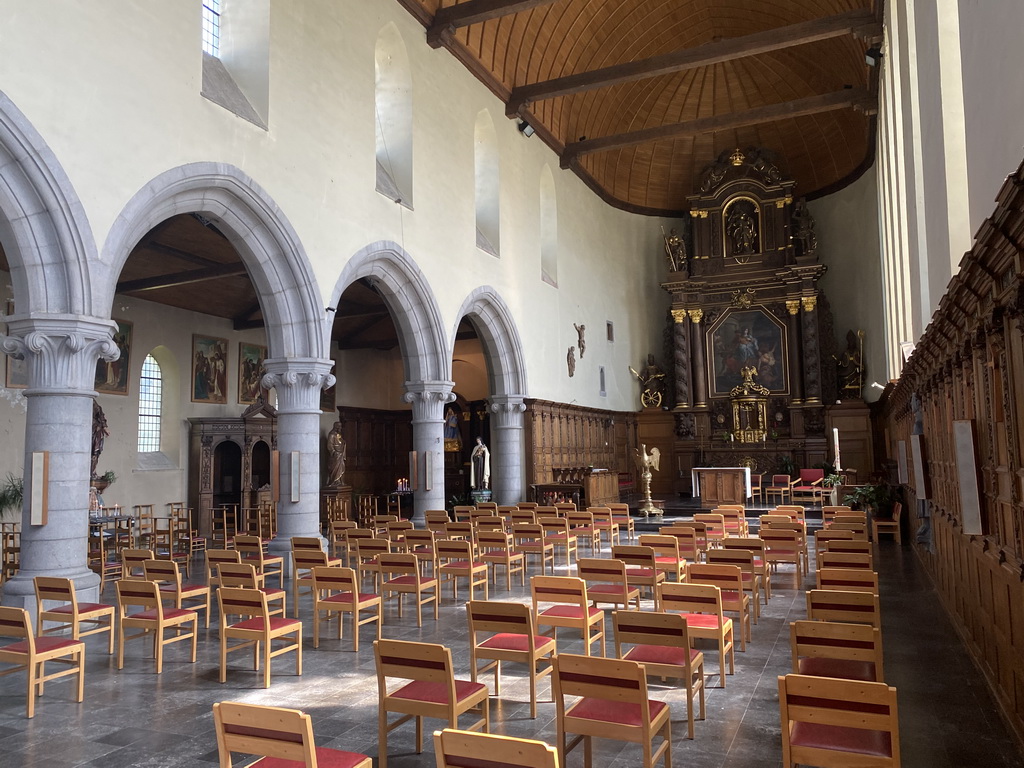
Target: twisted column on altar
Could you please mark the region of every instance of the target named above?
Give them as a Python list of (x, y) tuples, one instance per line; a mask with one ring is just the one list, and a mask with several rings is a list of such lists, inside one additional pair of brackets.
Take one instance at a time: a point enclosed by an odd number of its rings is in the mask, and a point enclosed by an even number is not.
[[(115, 361), (120, 353), (112, 339), (116, 325), (109, 321), (63, 317), (14, 319), (8, 324), (8, 335), (0, 337), (0, 347), (6, 355), (18, 354), (25, 358), (28, 377), (24, 459), (25, 479), (25, 503), (22, 516), (20, 570), (4, 587), (3, 603), (27, 608), (34, 616), (36, 609), (33, 580), (34, 576), (57, 576), (73, 579), (80, 601), (96, 602), (99, 598), (99, 577), (88, 568), (88, 520), (94, 390), (97, 361)], [(31, 490), (30, 467), (33, 452), (48, 452), (47, 523), (41, 526), (31, 525), (28, 513)]]
[(494, 417), (491, 427), (492, 449), (492, 487), (495, 501), (500, 505), (513, 505), (524, 499), (523, 442), (523, 428), (525, 407), (524, 398), (518, 395), (499, 395), (490, 397), (490, 410)]
[(454, 383), (449, 381), (424, 381), (420, 382), (406, 382), (403, 401), (412, 405), (412, 427), (413, 449), (416, 453), (416, 470), (415, 477), (410, 476), (410, 483), (414, 481), (414, 521), (418, 526), (425, 521), (424, 511), (430, 509), (445, 509), (444, 466), (444, 418), (443, 411), (446, 404), (456, 399), (452, 390)]
[[(320, 391), (332, 385), (336, 378), (330, 373), (332, 360), (309, 358), (278, 358), (265, 360), (262, 386), (267, 389), (273, 388), (277, 395), (277, 443), (280, 459), (279, 500), (277, 506), (277, 535), (269, 548), (276, 553), (290, 552), (292, 536), (320, 537), (319, 497), (320, 493)], [(293, 457), (297, 452), (297, 465)]]

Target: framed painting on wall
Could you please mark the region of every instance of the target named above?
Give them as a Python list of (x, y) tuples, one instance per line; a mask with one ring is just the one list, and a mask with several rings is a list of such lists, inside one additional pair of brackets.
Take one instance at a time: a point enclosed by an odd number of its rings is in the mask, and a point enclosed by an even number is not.
[[(5, 356), (7, 357), (5, 385), (8, 389), (22, 389), (26, 388), (28, 383), (27, 364), (22, 353), (12, 353)], [(9, 317), (13, 315), (15, 310), (15, 304), (13, 299), (9, 299), (6, 304), (6, 315)]]
[(228, 348), (228, 343), (226, 339), (197, 335), (193, 335), (192, 368), (192, 380), (193, 384), (192, 401), (199, 403), (211, 403), (222, 404), (226, 403)]
[(267, 354), (267, 347), (239, 341), (238, 398), (238, 404), (250, 404), (255, 402), (260, 394), (263, 372), (263, 364)]
[(763, 308), (730, 309), (711, 325), (706, 338), (710, 389), (713, 396), (728, 395), (731, 390), (742, 383), (742, 370), (747, 367), (755, 368), (758, 376), (753, 380), (774, 394), (788, 394), (788, 363), (787, 330), (785, 324)]
[(112, 339), (120, 351), (119, 359), (110, 362), (101, 360), (97, 361), (97, 366), (94, 387), (100, 393), (127, 395), (130, 369), (130, 355), (133, 327), (131, 322), (119, 320), (115, 320), (117, 327)]

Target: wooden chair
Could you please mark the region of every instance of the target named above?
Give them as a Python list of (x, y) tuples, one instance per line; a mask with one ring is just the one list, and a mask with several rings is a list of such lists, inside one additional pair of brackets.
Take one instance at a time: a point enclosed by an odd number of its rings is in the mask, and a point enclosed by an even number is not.
[(834, 521), (836, 516), (840, 514), (846, 514), (853, 511), (850, 506), (822, 505), (822, 510), (823, 528), (829, 528)]
[(405, 548), (405, 537), (409, 531), (414, 530), (414, 525), (410, 520), (399, 520), (386, 523), (384, 535), (392, 544), (395, 550), (400, 550)]
[(871, 542), (849, 539), (833, 539), (826, 542), (819, 552), (827, 552), (873, 555)]
[(758, 624), (763, 582), (762, 577), (762, 567), (754, 563), (754, 553), (745, 549), (729, 549), (724, 548), (708, 551), (707, 564), (733, 565), (740, 569), (743, 588), (749, 595), (752, 606), (752, 619), (754, 624)]
[(513, 527), (518, 524), (536, 524), (536, 515), (533, 509), (517, 509), (517, 511), (512, 512), (510, 516), (512, 528)]
[(540, 503), (535, 502), (531, 502), (521, 501), (516, 504), (517, 509), (522, 510), (536, 510)]
[(704, 530), (704, 525), (700, 524), (700, 532), (691, 524), (676, 524), (660, 527), (658, 531), (660, 535), (671, 536), (677, 540), (679, 556), (688, 562), (697, 562), (702, 559), (706, 550), (706, 538), (701, 542), (701, 534)]
[(601, 548), (601, 535), (594, 523), (594, 516), (590, 511), (570, 510), (566, 516), (570, 531), (576, 538), (578, 543), (581, 539), (587, 543), (590, 555), (594, 556)]
[(278, 606), (268, 611), (271, 616), (280, 615), (283, 619), (286, 615), (286, 603), (287, 593), (283, 588), (275, 587), (266, 587), (252, 563), (232, 562), (221, 562), (216, 565), (217, 571), (216, 579), (219, 586), (246, 589), (257, 589), (265, 595), (269, 606), (273, 604)]
[[(206, 582), (212, 589), (220, 585), (219, 580), (218, 566), (223, 562), (232, 563), (241, 563), (241, 554), (235, 550), (219, 549), (209, 549), (206, 554), (205, 560)], [(145, 559), (155, 559), (151, 557)]]
[(373, 516), (377, 515), (378, 511), (378, 497), (372, 494), (358, 494), (356, 497), (356, 505), (357, 517), (360, 527), (366, 527)]
[(883, 655), (879, 629), (863, 624), (803, 620), (790, 623), (791, 651), (794, 674), (876, 682), (884, 682)]
[(234, 549), (234, 538), (238, 532), (238, 505), (221, 505), (212, 509), (212, 542), (215, 547), (226, 549)]
[(298, 710), (234, 702), (222, 702), (212, 705), (217, 739), (220, 768), (232, 768), (232, 752), (261, 756), (260, 760), (247, 764), (253, 766), (292, 765), (300, 768), (371, 768), (372, 762), (366, 755), (315, 746), (311, 717)]
[[(532, 612), (529, 606), (514, 602), (469, 601), (466, 606), (469, 627), (471, 680), (475, 683), (479, 674), (494, 670), (494, 696), (500, 696), (500, 666), (503, 661), (526, 664), (529, 672), (530, 694), (530, 717), (537, 718), (537, 681), (551, 673), (551, 660), (556, 650), (555, 640), (537, 634)], [(480, 633), (488, 633), (487, 639), (479, 640)], [(483, 666), (478, 666), (481, 659), (488, 662)], [(548, 665), (539, 671), (538, 665)]]
[[(557, 714), (557, 734), (559, 755), (563, 766), (568, 753), (583, 740), (585, 747), (585, 767), (591, 768), (592, 740), (594, 736), (641, 744), (643, 751), (643, 767), (651, 768), (663, 757), (665, 768), (671, 768), (671, 727), (669, 706), (663, 702), (648, 699), (645, 667), (634, 661), (562, 654), (555, 656), (553, 683)], [(653, 743), (656, 734), (663, 736), (662, 744), (655, 750)], [(566, 697), (581, 697), (568, 707)], [(571, 742), (567, 742), (567, 734), (578, 734)]]
[[(146, 637), (152, 632), (157, 675), (162, 673), (164, 645), (191, 639), (191, 662), (196, 663), (197, 650), (198, 614), (193, 610), (177, 608), (164, 609), (157, 583), (148, 581), (134, 580), (123, 580), (116, 583), (120, 630), (118, 639), (117, 668), (123, 670), (125, 641)], [(130, 614), (129, 609), (134, 606), (142, 607), (142, 611)], [(127, 630), (133, 628), (142, 630), (136, 634), (128, 635)], [(172, 630), (172, 635), (165, 638), (164, 631)], [(186, 626), (191, 623), (191, 630)]]
[(666, 577), (665, 572), (657, 568), (656, 553), (652, 547), (637, 545), (613, 545), (612, 550), (612, 558), (620, 560), (626, 564), (627, 583), (648, 591), (657, 611), (657, 586), (665, 581)]
[(387, 530), (387, 525), (390, 523), (399, 522), (401, 518), (396, 514), (376, 514), (371, 517), (369, 527), (373, 530), (376, 537), (383, 537)]
[(869, 527), (867, 521), (840, 521), (838, 515), (836, 520), (827, 531), (831, 532), (849, 531), (853, 533), (853, 540), (868, 541)]
[(257, 571), (264, 579), (269, 575), (277, 575), (279, 582), (278, 586), (283, 588), (284, 568), (284, 558), (280, 556), (271, 556), (266, 554), (264, 541), (260, 536), (244, 535), (237, 535), (235, 539), (235, 549), (241, 553), (243, 562), (248, 562), (255, 566)]
[(148, 560), (155, 559), (155, 554), (153, 550), (145, 549), (135, 549), (127, 548), (121, 550), (120, 554), (122, 569), (121, 579), (145, 579), (143, 563)]
[(654, 551), (656, 568), (665, 575), (665, 579), (672, 575), (675, 581), (683, 582), (685, 575), (686, 559), (681, 556), (679, 548), (679, 541), (675, 536), (656, 534), (642, 534), (639, 538), (639, 545), (649, 547)]
[[(69, 629), (73, 640), (100, 633), (108, 633), (108, 654), (114, 654), (114, 622), (115, 606), (96, 603), (79, 603), (72, 580), (65, 578), (36, 576), (33, 580), (37, 603), (37, 624), (36, 635), (40, 638), (56, 633), (62, 634)], [(46, 621), (57, 622), (57, 626), (43, 629)], [(57, 606), (46, 608), (45, 601), (61, 603)], [(83, 624), (91, 628), (83, 630)]]
[(383, 538), (371, 538), (369, 539), (359, 539), (356, 543), (356, 557), (354, 565), (361, 581), (365, 581), (367, 574), (372, 575), (374, 588), (376, 590), (380, 577), (379, 564), (381, 555), (392, 552), (391, 542)]
[(554, 545), (555, 549), (564, 548), (566, 556), (566, 567), (571, 568), (573, 557), (578, 557), (578, 541), (576, 536), (570, 528), (567, 518), (561, 517), (538, 517), (538, 524), (544, 529), (545, 541)]
[(465, 521), (457, 521), (448, 523), (445, 527), (443, 535), (438, 535), (437, 538), (459, 539), (470, 542), (475, 541), (475, 526), (471, 520)]
[(719, 652), (721, 688), (726, 686), (726, 662), (728, 658), (729, 674), (734, 674), (735, 669), (733, 621), (724, 615), (720, 589), (716, 586), (701, 584), (687, 584), (667, 583), (659, 586), (659, 604), (664, 612), (675, 611), (680, 612), (686, 621), (690, 637), (717, 641)]
[[(359, 651), (359, 627), (370, 622), (377, 622), (377, 639), (380, 639), (383, 621), (382, 600), (377, 593), (362, 593), (356, 573), (352, 568), (336, 566), (317, 566), (312, 568), (312, 576), (314, 595), (313, 638), (314, 649), (319, 647), (320, 623), (325, 619), (329, 622), (336, 613), (338, 620), (338, 641), (342, 639), (343, 633), (344, 613), (351, 613), (353, 624), (352, 632), (354, 653)], [(362, 611), (373, 611), (367, 618), (361, 618)]]
[[(263, 668), (263, 688), (270, 688), (271, 662), (273, 658), (292, 651), (296, 652), (296, 675), (302, 676), (302, 621), (281, 617), (272, 619), (269, 613), (266, 594), (259, 590), (245, 589), (222, 586), (217, 594), (220, 616), (220, 683), (226, 682), (228, 654), (235, 651), (252, 648), (254, 653), (254, 670), (259, 671), (261, 645)], [(243, 617), (241, 621), (229, 623), (229, 616)], [(284, 640), (284, 644), (274, 649), (273, 640)], [(228, 644), (232, 638), (241, 641), (233, 645)]]
[[(388, 733), (413, 718), (416, 722), (416, 753), (422, 752), (422, 718), (427, 717), (445, 720), (451, 728), (459, 728), (458, 718), (466, 712), (479, 712), (480, 718), (462, 730), (474, 731), (478, 730), (489, 731), (489, 694), (486, 686), (477, 682), (455, 680), (450, 649), (440, 645), (427, 643), (382, 639), (374, 642), (379, 698), (378, 768), (386, 768), (388, 757)], [(389, 681), (395, 679), (407, 681), (389, 691)], [(398, 720), (388, 723), (388, 716), (392, 712), (401, 715)]]
[(902, 545), (901, 530), (902, 503), (896, 502), (893, 507), (893, 514), (891, 519), (887, 520), (873, 517), (871, 525), (872, 527), (872, 538), (876, 543), (880, 534), (892, 534), (897, 545)]
[(480, 548), (479, 559), (487, 564), (490, 570), (492, 583), (497, 587), (497, 566), (504, 566), (506, 577), (506, 588), (509, 592), (511, 588), (512, 573), (519, 572), (521, 579), (521, 585), (525, 587), (525, 555), (521, 552), (515, 550), (512, 535), (501, 531), (493, 531), (479, 530), (477, 536), (478, 544)]
[(417, 614), (417, 626), (422, 627), (422, 606), (433, 601), (435, 621), (439, 618), (439, 582), (437, 576), (425, 577), (420, 574), (419, 561), (415, 555), (406, 553), (385, 553), (380, 556), (379, 569), (381, 580), (380, 593), (384, 601), (394, 594), (398, 598), (399, 618), (403, 615), (404, 594), (414, 594)]
[(432, 523), (444, 525), (451, 521), (446, 510), (426, 510), (424, 513), (424, 518), (425, 522), (428, 526)]
[(854, 511), (844, 511), (835, 513), (832, 523), (833, 525), (837, 523), (867, 523), (868, 518), (866, 512), (862, 511)]
[(188, 609), (198, 612), (200, 610), (205, 611), (205, 627), (209, 629), (210, 615), (210, 587), (206, 584), (183, 584), (181, 574), (177, 562), (153, 559), (143, 562), (145, 579), (158, 584), (161, 599), (172, 599), (175, 610), (185, 608), (184, 601), (189, 601)]
[(0, 585), (11, 578), (18, 572), (20, 565), (20, 523), (0, 523)]
[(557, 627), (578, 629), (583, 637), (585, 654), (590, 656), (591, 644), (598, 639), (601, 643), (601, 656), (605, 655), (604, 612), (590, 603), (585, 582), (578, 577), (552, 576), (532, 576), (531, 581), (531, 595), (534, 614), (538, 627), (551, 626), (550, 638), (557, 641)]
[(791, 489), (791, 497), (794, 502), (805, 500), (815, 504), (821, 504), (824, 496), (824, 470), (820, 468), (800, 468), (798, 476)]
[(817, 553), (817, 568), (847, 568), (862, 569), (870, 571), (874, 570), (873, 563), (873, 557), (871, 553), (846, 552), (827, 550)]
[(100, 593), (102, 593), (108, 581), (120, 579), (123, 569), (113, 535), (97, 527), (89, 537), (89, 567), (100, 576)]
[(622, 503), (610, 503), (606, 505), (612, 512), (614, 521), (619, 525), (620, 530), (624, 528), (627, 536), (627, 540), (631, 542), (636, 541), (635, 522), (630, 513), (628, 504)]
[(832, 541), (840, 539), (849, 540), (854, 540), (854, 536), (852, 531), (845, 530), (833, 531), (832, 529), (814, 531), (815, 542), (815, 552), (820, 551), (827, 548), (828, 544)]
[(763, 474), (752, 472), (750, 477), (751, 485), (751, 497), (764, 501), (764, 495)]
[(811, 589), (807, 593), (807, 617), (812, 620), (867, 624), (881, 630), (879, 599), (877, 593)]
[(346, 536), (346, 532), (359, 526), (355, 521), (347, 520), (334, 520), (330, 522), (329, 538), (328, 540), (330, 553), (332, 557), (342, 559), (346, 564), (348, 555)]
[(577, 510), (577, 505), (573, 502), (556, 502), (554, 506), (559, 516), (567, 516), (569, 512)]
[(614, 519), (612, 511), (609, 507), (588, 507), (588, 512), (592, 513), (594, 526), (597, 530), (599, 535), (598, 541), (600, 546), (602, 538), (607, 537), (609, 549), (614, 544), (620, 543), (620, 530), (619, 523)]
[(330, 558), (323, 550), (321, 540), (317, 537), (291, 537), (292, 573), (292, 593), (294, 617), (299, 617), (299, 603), (302, 587), (308, 587), (310, 594), (314, 594), (312, 571), (315, 567), (328, 566), (340, 566), (343, 562), (337, 558)]
[(631, 601), (635, 603), (635, 610), (640, 610), (640, 589), (628, 585), (626, 566), (621, 560), (597, 558), (580, 558), (577, 562), (577, 575), (586, 583), (588, 599), (595, 608), (601, 603), (611, 603), (628, 609)]
[(760, 538), (764, 544), (764, 557), (770, 569), (777, 570), (780, 564), (793, 564), (795, 568), (795, 578), (797, 586), (802, 585), (807, 556), (805, 540), (800, 532), (789, 527), (796, 524), (791, 523), (786, 526), (771, 526), (760, 531)]
[(453, 509), (453, 515), (455, 521), (469, 520), (476, 507), (471, 505), (456, 505)]
[(496, 531), (504, 533), (506, 529), (506, 522), (504, 518), (499, 516), (482, 516), (474, 519), (473, 523), (475, 527), (477, 538), (481, 532), (492, 532)]
[(736, 613), (739, 617), (740, 627), (741, 651), (745, 651), (745, 643), (751, 640), (751, 623), (750, 598), (744, 591), (741, 569), (736, 565), (716, 564), (689, 564), (687, 571), (688, 582), (696, 584), (710, 584), (720, 588), (723, 611)]
[(722, 542), (723, 549), (744, 550), (753, 553), (753, 564), (760, 577), (763, 601), (766, 606), (771, 596), (771, 587), (770, 568), (766, 555), (766, 543), (758, 536), (748, 536), (741, 537), (730, 537)]
[(749, 531), (747, 521), (745, 517), (745, 509), (743, 505), (721, 505), (712, 510), (713, 513), (722, 515), (726, 537), (744, 537), (749, 536)]
[[(767, 544), (767, 540), (772, 538), (771, 531), (782, 530), (795, 532), (804, 573), (809, 572), (809, 550), (805, 523), (796, 521), (772, 523), (763, 527), (758, 536)], [(785, 542), (778, 542), (783, 550), (789, 549)], [(778, 562), (790, 562), (787, 558)]]
[(803, 505), (790, 504), (788, 505), (778, 505), (772, 512), (776, 514), (784, 514), (790, 517), (792, 522), (800, 522), (806, 524), (806, 507)]
[(489, 764), (496, 755), (501, 755), (501, 768), (559, 768), (558, 751), (544, 742), (507, 736), (475, 733), (451, 729), (434, 732), (435, 755), (437, 768), (462, 768), (466, 766)]
[(816, 589), (847, 591), (860, 591), (878, 594), (878, 576), (876, 572), (859, 569), (829, 568), (821, 568), (817, 570)]
[(442, 582), (451, 582), (453, 600), (458, 601), (457, 593), (458, 579), (466, 578), (470, 600), (474, 600), (474, 588), (482, 586), (484, 600), (488, 598), (488, 567), (486, 562), (477, 559), (475, 546), (472, 541), (462, 540), (438, 539), (435, 544), (438, 566), (438, 574)]
[(783, 765), (792, 768), (798, 764), (820, 766), (824, 768), (897, 768), (901, 765), (896, 690), (883, 683), (854, 681), (791, 674), (778, 677), (783, 757)]
[(771, 504), (773, 498), (778, 498), (783, 504), (787, 497), (792, 498), (791, 494), (792, 484), (790, 476), (785, 474), (773, 474), (770, 483), (764, 490), (764, 494), (766, 502)]
[[(699, 719), (705, 720), (704, 660), (703, 653), (692, 648), (686, 619), (679, 614), (669, 613), (653, 613), (630, 611), (614, 611), (613, 618), (616, 657), (637, 662), (644, 667), (646, 674), (683, 680), (686, 690), (688, 727), (688, 738), (694, 739), (694, 694), (699, 693)], [(632, 647), (623, 652), (623, 644)]]
[(513, 525), (513, 538), (515, 550), (524, 554), (524, 556), (537, 555), (540, 561), (540, 570), (542, 575), (547, 573), (547, 564), (550, 559), (552, 573), (554, 569), (554, 544), (545, 538), (544, 530), (539, 524), (517, 523)]
[(784, 524), (792, 522), (792, 518), (786, 514), (776, 514), (773, 512), (771, 513), (762, 514), (759, 518), (759, 527), (762, 529), (776, 525)]
[(720, 546), (721, 542), (726, 536), (724, 516), (720, 513), (698, 513), (694, 515), (694, 521), (705, 524), (706, 531), (707, 545), (708, 549)]
[[(16, 665), (0, 672), (0, 677), (25, 670), (27, 674), (27, 718), (32, 719), (35, 713), (35, 697), (43, 695), (45, 682), (77, 674), (78, 681), (76, 701), (80, 703), (84, 700), (84, 680), (85, 644), (80, 639), (36, 636), (32, 633), (30, 616), (27, 610), (23, 608), (0, 606), (0, 636), (19, 638), (16, 642), (0, 646), (0, 663)], [(47, 662), (69, 667), (63, 671), (46, 674), (45, 667)]]
[(358, 562), (357, 553), (359, 540), (376, 538), (371, 528), (358, 527), (348, 529), (345, 533), (345, 560), (348, 566), (358, 570)]

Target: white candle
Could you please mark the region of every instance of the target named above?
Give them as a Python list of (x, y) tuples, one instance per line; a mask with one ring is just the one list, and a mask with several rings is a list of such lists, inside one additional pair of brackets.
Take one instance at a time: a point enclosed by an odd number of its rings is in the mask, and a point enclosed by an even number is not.
[(833, 427), (835, 463), (835, 468), (836, 472), (841, 471), (840, 453), (839, 436), (839, 431), (837, 427)]

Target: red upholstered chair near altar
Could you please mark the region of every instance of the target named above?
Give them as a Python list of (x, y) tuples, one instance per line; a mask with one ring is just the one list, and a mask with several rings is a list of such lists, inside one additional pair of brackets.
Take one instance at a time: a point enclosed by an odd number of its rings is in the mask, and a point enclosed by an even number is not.
[(804, 620), (791, 622), (791, 653), (794, 673), (813, 676), (877, 682), (884, 682), (883, 657), (880, 630), (865, 624)]
[[(638, 743), (643, 747), (643, 768), (651, 768), (663, 757), (666, 768), (671, 767), (671, 727), (669, 706), (663, 702), (648, 699), (645, 669), (638, 662), (560, 653), (555, 657), (553, 685), (557, 711), (558, 750), (562, 765), (566, 764), (566, 755), (582, 741), (585, 745), (585, 765), (590, 768), (591, 740), (595, 737)], [(653, 742), (658, 734), (664, 739), (655, 751)], [(566, 702), (566, 697), (579, 697), (570, 707)], [(578, 734), (571, 742), (567, 742), (567, 734)]]
[[(494, 765), (498, 768), (559, 768), (558, 751), (544, 742), (513, 737), (488, 734), (481, 734), (450, 729), (434, 732), (436, 768), (463, 768), (476, 765)], [(500, 754), (500, 764), (493, 759)]]
[(784, 503), (787, 497), (792, 498), (791, 492), (792, 486), (792, 482), (790, 476), (785, 474), (777, 474), (772, 475), (770, 484), (764, 488), (764, 494), (766, 502), (771, 504), (773, 498), (777, 498)]
[(818, 766), (822, 768), (898, 768), (901, 764), (896, 689), (883, 683), (844, 680), (791, 674), (778, 678), (783, 756), (783, 765), (792, 768), (798, 764)]
[[(15, 664), (14, 668), (0, 672), (2, 676), (26, 670), (28, 678), (27, 718), (34, 718), (36, 694), (42, 695), (45, 682), (72, 675), (77, 675), (78, 681), (76, 702), (82, 702), (84, 698), (84, 679), (85, 645), (81, 640), (52, 637), (37, 637), (32, 634), (30, 617), (27, 610), (21, 608), (0, 606), (0, 636), (20, 638), (17, 642), (0, 647), (0, 663)], [(72, 668), (45, 675), (45, 662), (67, 665)]]
[[(529, 606), (516, 602), (470, 601), (467, 605), (470, 642), (471, 679), (476, 683), (478, 674), (494, 669), (494, 696), (500, 696), (500, 665), (503, 660), (527, 665), (530, 684), (530, 696), (531, 718), (536, 718), (537, 702), (536, 688), (537, 680), (551, 673), (551, 659), (556, 649), (554, 639), (537, 634), (532, 612)], [(477, 638), (480, 633), (485, 633), (489, 636), (482, 641)], [(478, 660), (488, 661), (483, 667), (478, 666)], [(540, 664), (548, 665), (543, 669), (537, 670)]]
[[(388, 733), (411, 719), (416, 719), (416, 753), (422, 752), (422, 718), (428, 717), (447, 721), (450, 728), (459, 728), (458, 717), (467, 712), (479, 713), (481, 718), (462, 730), (489, 732), (489, 693), (485, 684), (454, 679), (451, 651), (443, 645), (406, 641), (382, 639), (374, 642), (379, 701), (378, 729), (378, 768), (386, 768), (388, 759)], [(389, 690), (389, 680), (402, 680), (403, 684)], [(389, 724), (388, 715), (393, 712), (402, 716)]]
[[(616, 657), (637, 662), (644, 666), (646, 674), (683, 680), (686, 689), (688, 725), (688, 738), (694, 739), (694, 693), (699, 692), (700, 719), (705, 720), (704, 661), (703, 653), (692, 648), (686, 620), (680, 614), (631, 611), (615, 611), (613, 617)], [(623, 644), (632, 646), (623, 653)]]
[(232, 768), (232, 752), (261, 756), (260, 760), (247, 765), (272, 767), (288, 765), (305, 768), (371, 768), (372, 762), (366, 755), (315, 746), (310, 716), (297, 710), (260, 705), (231, 702), (223, 702), (212, 705), (217, 738), (220, 768)]
[[(361, 593), (359, 581), (354, 570), (346, 567), (330, 566), (317, 566), (312, 569), (312, 578), (314, 591), (314, 649), (319, 647), (320, 626), (322, 613), (329, 623), (333, 615), (338, 614), (338, 640), (342, 639), (342, 629), (345, 613), (351, 613), (353, 618), (353, 651), (358, 652), (359, 646), (359, 627), (367, 623), (377, 621), (377, 639), (381, 638), (382, 618), (382, 601), (380, 596), (374, 593)], [(368, 617), (361, 618), (362, 611), (373, 611)]]
[(793, 502), (807, 501), (821, 505), (824, 492), (824, 469), (805, 469), (801, 468), (797, 479), (792, 486), (791, 495)]
[[(114, 621), (115, 607), (111, 605), (92, 603), (78, 603), (72, 579), (36, 576), (34, 580), (37, 603), (37, 634), (40, 638), (53, 633), (62, 633), (70, 627), (72, 640), (78, 640), (86, 636), (105, 632), (109, 634), (108, 643), (108, 654), (114, 654)], [(43, 601), (60, 602), (58, 606), (46, 608)], [(45, 629), (43, 624), (47, 622), (58, 622), (58, 626)], [(94, 628), (83, 630), (82, 623)]]

